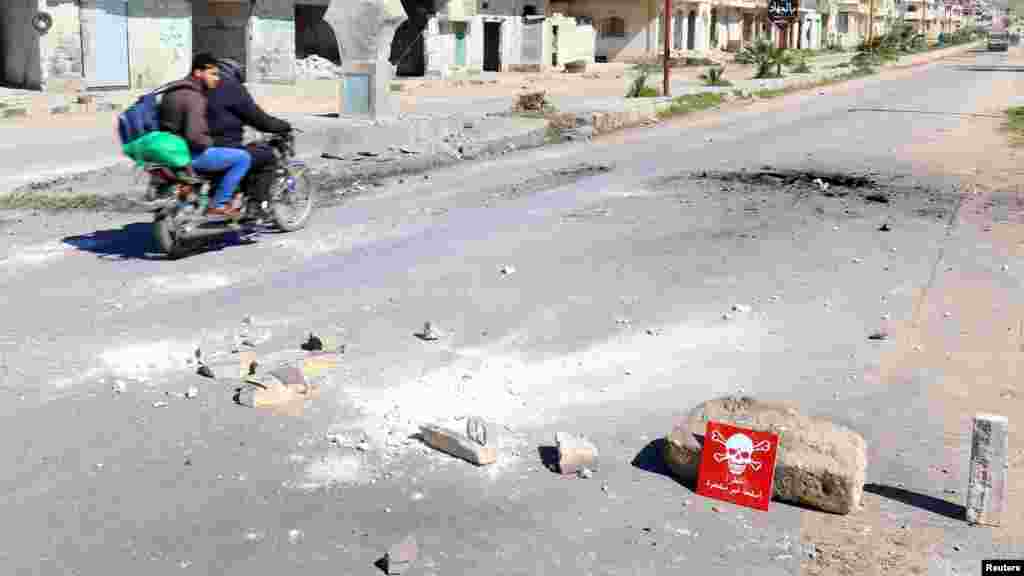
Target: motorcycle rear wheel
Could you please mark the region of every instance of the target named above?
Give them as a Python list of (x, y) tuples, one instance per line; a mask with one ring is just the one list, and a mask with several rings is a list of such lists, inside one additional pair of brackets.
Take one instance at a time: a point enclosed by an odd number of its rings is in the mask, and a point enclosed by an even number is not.
[(157, 216), (154, 222), (154, 235), (158, 248), (166, 255), (168, 259), (177, 259), (184, 255), (186, 251), (182, 241), (177, 236), (174, 219), (169, 216)]

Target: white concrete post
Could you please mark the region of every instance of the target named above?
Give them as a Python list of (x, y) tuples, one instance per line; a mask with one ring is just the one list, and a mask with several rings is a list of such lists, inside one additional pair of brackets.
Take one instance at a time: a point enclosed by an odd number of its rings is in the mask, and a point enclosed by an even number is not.
[(397, 100), (390, 94), (390, 84), (396, 69), (388, 60), (392, 40), (397, 27), (407, 18), (400, 0), (332, 0), (324, 16), (324, 21), (331, 26), (338, 41), (343, 70), (339, 114), (367, 116), (375, 119), (396, 117), (398, 112)]
[(1005, 507), (1008, 466), (1008, 419), (1002, 416), (985, 414), (977, 414), (973, 420), (972, 445), (970, 460), (970, 474), (966, 505), (966, 519), (969, 523), (996, 526), (1000, 525), (1001, 517)]

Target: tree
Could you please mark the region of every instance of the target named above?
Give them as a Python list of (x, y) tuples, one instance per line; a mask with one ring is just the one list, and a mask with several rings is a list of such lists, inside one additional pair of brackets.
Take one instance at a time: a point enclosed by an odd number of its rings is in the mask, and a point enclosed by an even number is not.
[(774, 46), (771, 42), (762, 39), (745, 48), (737, 60), (754, 64), (757, 68), (756, 78), (765, 78), (772, 77), (771, 69), (774, 65), (776, 69), (774, 77), (782, 77), (782, 65), (791, 66), (794, 61), (792, 53), (788, 50)]

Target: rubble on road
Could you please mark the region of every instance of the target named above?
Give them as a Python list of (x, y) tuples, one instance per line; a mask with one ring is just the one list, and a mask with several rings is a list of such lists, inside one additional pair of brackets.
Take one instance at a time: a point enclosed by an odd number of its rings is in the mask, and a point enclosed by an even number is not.
[(385, 559), (388, 575), (398, 576), (402, 574), (411, 567), (412, 563), (415, 562), (418, 555), (418, 546), (414, 536), (409, 535), (401, 542), (392, 546), (388, 551)]
[(435, 327), (434, 327), (430, 321), (424, 323), (423, 330), (415, 335), (421, 339), (427, 341), (434, 341), (439, 339), (442, 335), (440, 331)]
[(306, 341), (300, 346), (302, 350), (309, 351), (322, 351), (324, 348), (324, 343), (319, 337), (312, 333), (310, 333)]
[(494, 445), (481, 445), (467, 436), (455, 431), (446, 429), (436, 425), (425, 425), (420, 427), (420, 436), (424, 443), (433, 448), (467, 461), (478, 466), (493, 464), (497, 461), (497, 451)]
[(696, 481), (701, 452), (701, 440), (705, 433), (707, 421), (711, 420), (755, 430), (776, 432), (781, 437), (774, 484), (774, 496), (779, 499), (799, 503), (833, 513), (847, 514), (860, 508), (866, 478), (867, 456), (866, 442), (860, 434), (825, 419), (806, 416), (790, 404), (762, 402), (747, 396), (726, 396), (705, 402), (692, 409), (686, 418), (676, 424), (667, 440), (664, 457), (671, 470), (684, 481)]
[(542, 91), (536, 92), (527, 92), (519, 94), (516, 99), (513, 109), (514, 112), (541, 112), (545, 110), (546, 104), (546, 92)]
[(293, 366), (285, 366), (270, 372), (266, 377), (259, 380), (252, 378), (248, 378), (245, 385), (237, 389), (234, 400), (240, 405), (257, 408), (271, 408), (294, 407), (309, 399), (316, 398), (319, 394), (319, 387), (307, 382), (302, 370)]
[(557, 431), (555, 439), (559, 457), (558, 466), (558, 471), (563, 474), (574, 474), (585, 468), (593, 469), (597, 467), (598, 457), (598, 450), (593, 444), (582, 436)]

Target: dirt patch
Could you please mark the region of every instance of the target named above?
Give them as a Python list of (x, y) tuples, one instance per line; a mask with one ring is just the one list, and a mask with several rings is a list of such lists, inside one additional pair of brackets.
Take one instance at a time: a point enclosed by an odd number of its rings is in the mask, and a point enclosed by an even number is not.
[(542, 191), (573, 183), (592, 176), (610, 171), (614, 168), (608, 164), (580, 163), (568, 167), (547, 171), (514, 184), (498, 186), (482, 191), (488, 198), (487, 205), (491, 205), (491, 201), (495, 199), (512, 199), (526, 197)]

